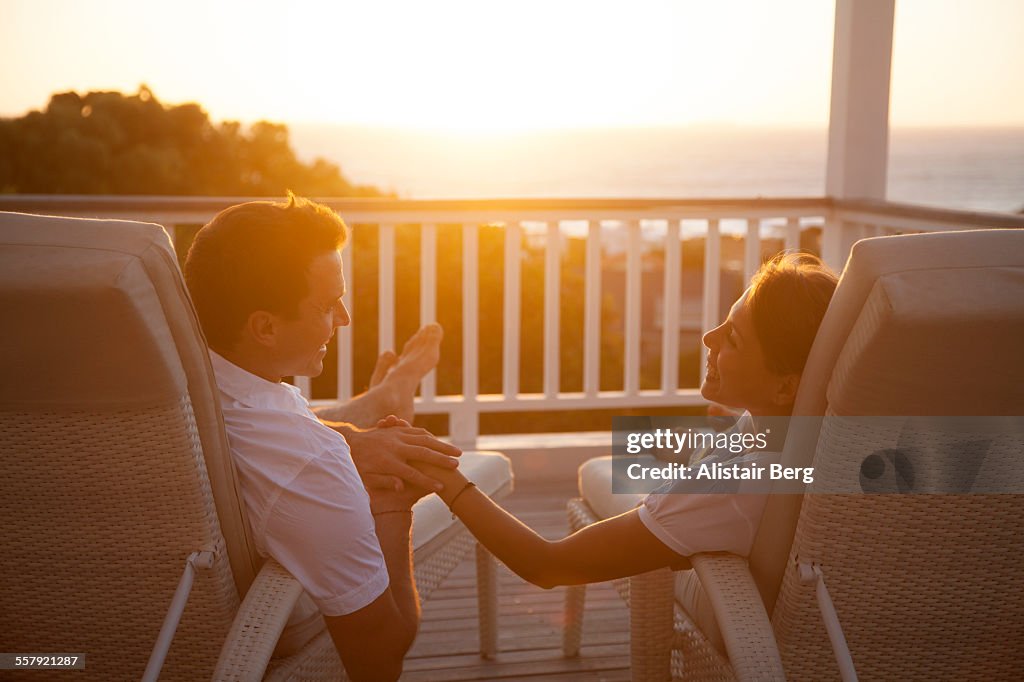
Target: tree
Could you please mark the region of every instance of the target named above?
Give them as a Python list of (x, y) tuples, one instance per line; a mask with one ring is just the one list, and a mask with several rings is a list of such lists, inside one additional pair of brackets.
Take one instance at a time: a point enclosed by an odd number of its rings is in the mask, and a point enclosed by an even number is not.
[(283, 195), (288, 188), (303, 196), (382, 196), (376, 188), (351, 184), (336, 165), (319, 157), (307, 165), (297, 158), (291, 146), (287, 126), (260, 120), (247, 131), (234, 120), (214, 124), (199, 104), (163, 105), (144, 84), (134, 96), (117, 92), (61, 93), (53, 95), (44, 111), (32, 111), (17, 119), (0, 119), (0, 192), (13, 193), (200, 195), (256, 196)]

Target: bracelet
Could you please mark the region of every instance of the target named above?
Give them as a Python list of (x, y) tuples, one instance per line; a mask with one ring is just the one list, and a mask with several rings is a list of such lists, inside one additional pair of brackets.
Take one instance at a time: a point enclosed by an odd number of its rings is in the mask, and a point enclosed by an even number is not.
[(455, 517), (453, 507), (457, 499), (467, 490), (472, 487), (477, 487), (472, 481), (468, 481), (456, 494), (451, 500), (448, 504), (449, 509), (453, 511), (452, 516), (453, 520)]

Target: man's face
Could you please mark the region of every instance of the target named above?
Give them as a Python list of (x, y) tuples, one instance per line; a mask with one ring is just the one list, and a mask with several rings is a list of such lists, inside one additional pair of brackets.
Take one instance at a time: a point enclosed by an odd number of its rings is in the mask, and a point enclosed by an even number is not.
[(327, 345), (337, 327), (349, 325), (351, 319), (342, 299), (346, 291), (340, 251), (331, 251), (316, 256), (311, 262), (307, 271), (308, 295), (299, 303), (297, 319), (278, 318), (280, 325), (275, 345), (275, 358), (279, 373), (283, 376), (317, 376), (323, 372), (323, 361), (327, 351)]

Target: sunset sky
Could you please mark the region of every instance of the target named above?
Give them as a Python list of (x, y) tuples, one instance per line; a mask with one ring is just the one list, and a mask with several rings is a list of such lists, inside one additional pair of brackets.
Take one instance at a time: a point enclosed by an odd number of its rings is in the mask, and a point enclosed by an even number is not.
[[(471, 0), (324, 2), (228, 2), (189, 0), (157, 4), (120, 0), (3, 0), (0, 13), (0, 116), (15, 116), (44, 105), (53, 91), (114, 89), (132, 93), (144, 82), (165, 102), (199, 101), (215, 119), (348, 123), (474, 131), (571, 127), (718, 124), (821, 127), (827, 123), (834, 9), (829, 0), (694, 0), (636, 0), (612, 3), (581, 0), (521, 0), (514, 2)], [(1019, 0), (896, 0), (891, 121), (896, 126), (1024, 126), (1024, 3)]]

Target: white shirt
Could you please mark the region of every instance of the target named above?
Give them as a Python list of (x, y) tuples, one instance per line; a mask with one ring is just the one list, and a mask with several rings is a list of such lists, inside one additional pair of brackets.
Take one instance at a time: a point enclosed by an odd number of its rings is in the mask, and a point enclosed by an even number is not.
[[(751, 481), (691, 479), (667, 482), (646, 496), (639, 506), (639, 517), (651, 533), (672, 550), (684, 556), (702, 552), (723, 551), (745, 556), (749, 554), (767, 499), (766, 481)], [(690, 462), (691, 467), (697, 463), (726, 463), (744, 466), (754, 463), (765, 468), (781, 460), (781, 453), (760, 451), (742, 454), (730, 453), (726, 447), (704, 453), (695, 453)], [(753, 428), (753, 418), (745, 412), (728, 432), (751, 433)]]
[(345, 437), (318, 421), (299, 390), (287, 384), (270, 382), (235, 365), (213, 351), (209, 351), (219, 390), (228, 438), (259, 554), (273, 557), (296, 578), (325, 616), (345, 615), (367, 606), (387, 589), (389, 578), (370, 510), (369, 499), (354, 464)]

